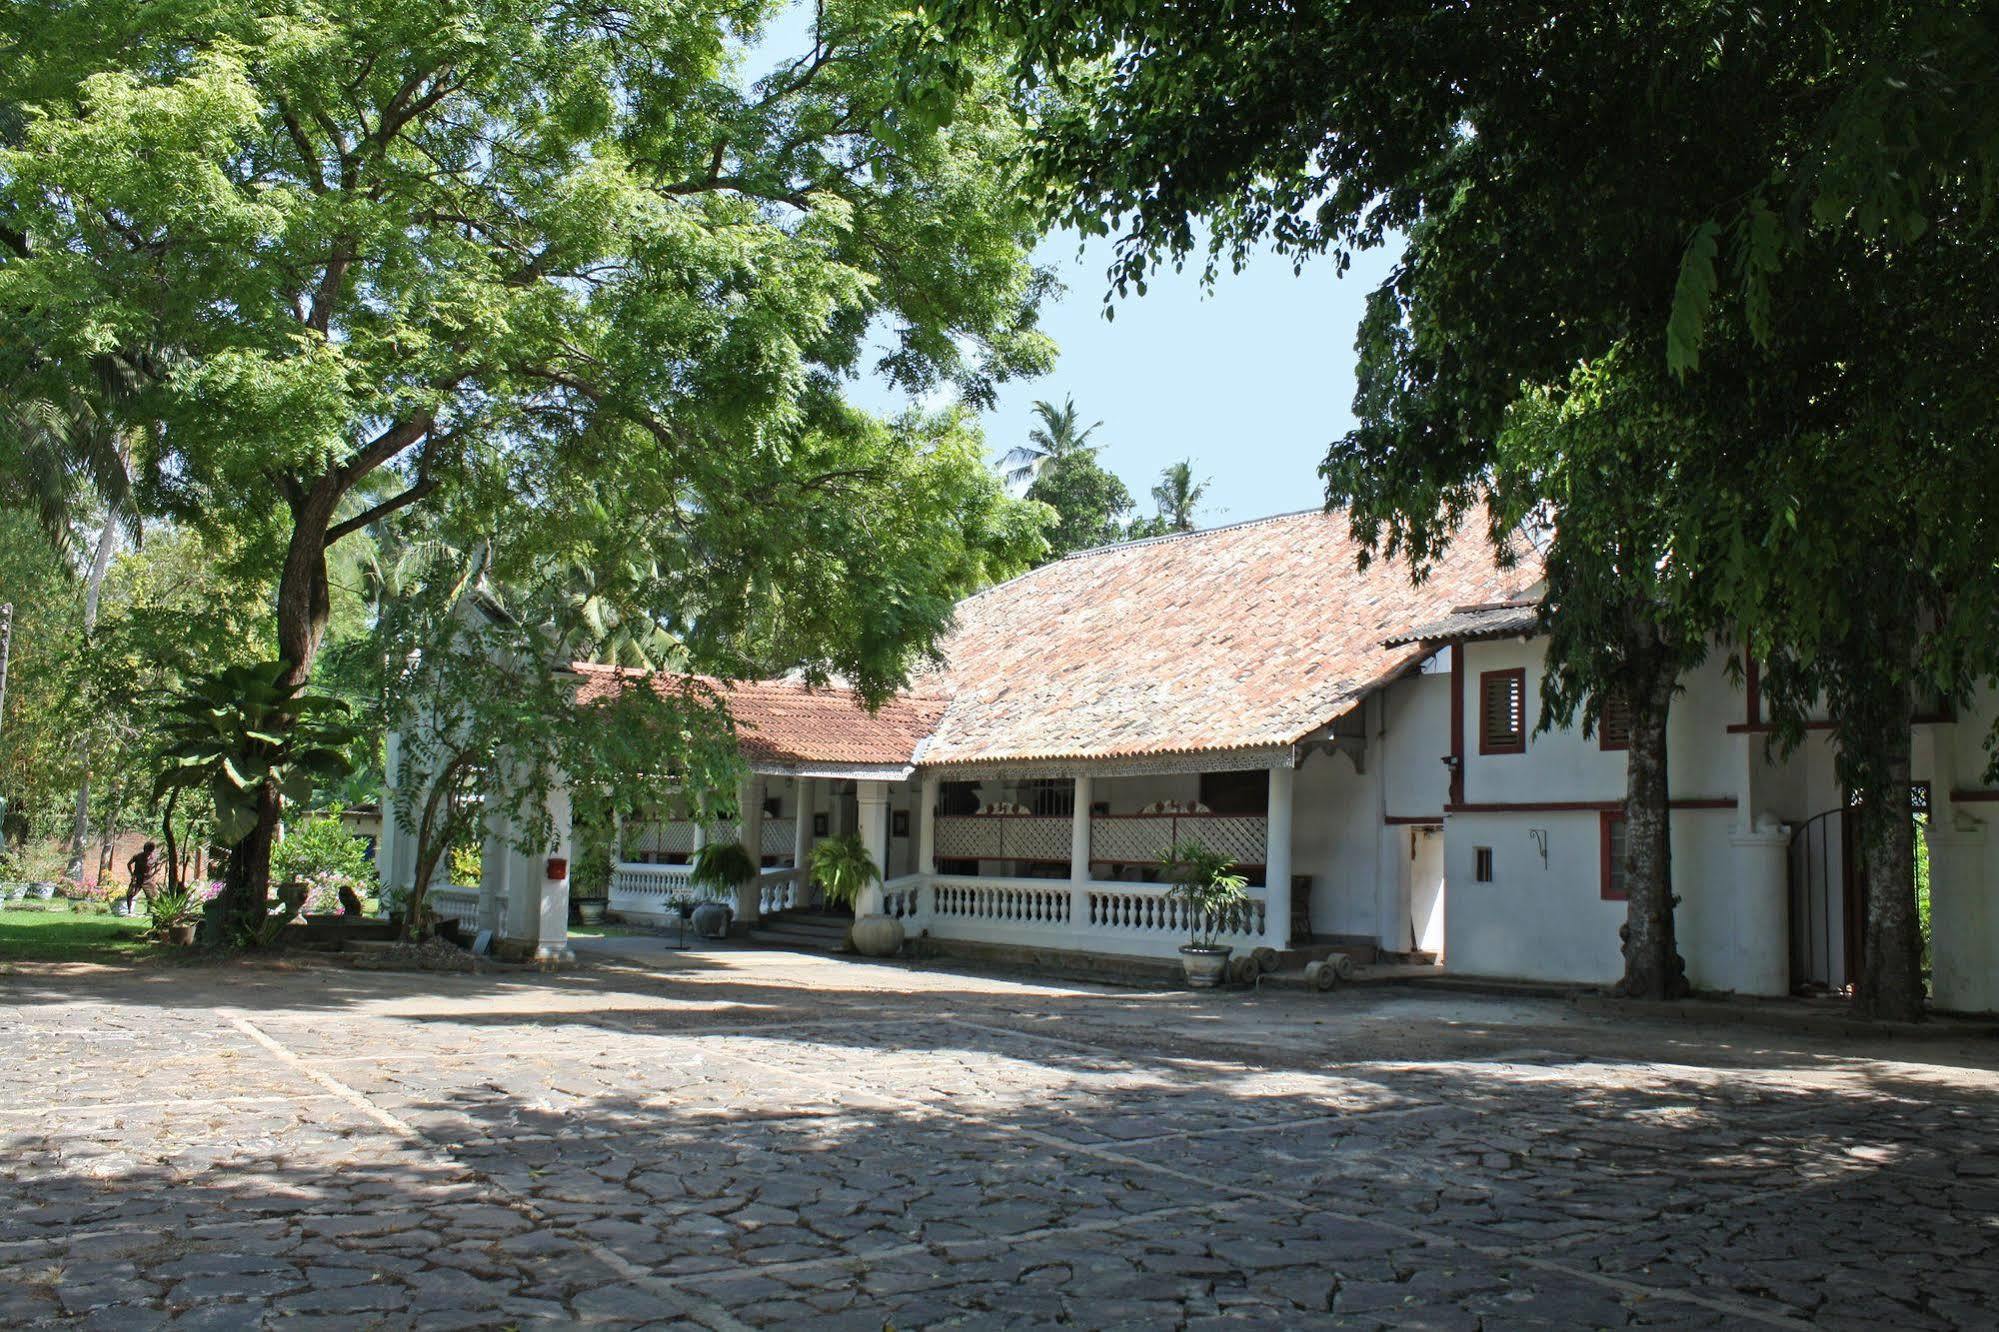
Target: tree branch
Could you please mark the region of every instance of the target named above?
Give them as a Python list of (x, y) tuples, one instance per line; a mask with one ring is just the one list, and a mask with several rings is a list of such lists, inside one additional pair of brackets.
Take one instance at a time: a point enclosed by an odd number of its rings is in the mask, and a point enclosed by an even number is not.
[(420, 501), (437, 488), (437, 480), (429, 476), (422, 476), (406, 490), (328, 528), (325, 542), (328, 546), (380, 519)]

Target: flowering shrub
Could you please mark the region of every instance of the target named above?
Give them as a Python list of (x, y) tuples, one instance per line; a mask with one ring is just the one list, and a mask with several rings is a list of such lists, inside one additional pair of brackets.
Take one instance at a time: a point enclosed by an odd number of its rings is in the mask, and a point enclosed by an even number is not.
[(350, 877), (327, 871), (306, 876), (308, 890), (303, 909), (308, 914), (344, 914), (346, 909), (340, 898), (340, 888), (344, 886), (352, 889), (358, 897), (363, 891), (363, 885)]
[(375, 891), (377, 884), (375, 869), (367, 856), (365, 842), (345, 831), (337, 813), (309, 816), (287, 830), (285, 838), (272, 853), (272, 882), (303, 882), (309, 886), (303, 909), (307, 914), (330, 914), (343, 912), (338, 890), (344, 884), (362, 898)]

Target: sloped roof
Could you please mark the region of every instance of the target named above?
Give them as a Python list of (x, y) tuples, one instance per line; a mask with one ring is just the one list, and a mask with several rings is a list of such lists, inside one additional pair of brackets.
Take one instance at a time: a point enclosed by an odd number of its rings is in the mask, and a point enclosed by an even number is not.
[[(664, 673), (651, 677), (656, 689), (675, 692), (691, 684), (713, 690), (724, 703), (736, 725), (743, 759), (758, 769), (868, 768), (908, 769), (925, 737), (934, 729), (944, 709), (942, 699), (915, 695), (897, 696), (872, 713), (864, 708), (853, 690), (835, 687), (813, 688), (795, 679), (729, 682), (711, 678)], [(583, 678), (578, 701), (587, 702), (609, 696), (626, 681), (640, 678), (635, 672), (580, 662), (571, 668)]]
[(1454, 607), (1448, 616), (1398, 633), (1385, 641), (1387, 646), (1487, 639), (1530, 634), (1535, 630), (1538, 620), (1537, 603), (1530, 601), (1515, 601), (1493, 604)]
[(1477, 519), (1417, 586), (1401, 561), (1377, 560), (1363, 572), (1345, 513), (1312, 511), (1081, 552), (961, 602), (958, 627), (944, 646), (950, 704), (921, 757), (924, 764), (1113, 758), (1291, 744), (1344, 713), (1371, 689), (1398, 676), (1426, 654), (1421, 645), (1388, 646), (1389, 636), (1453, 606), (1504, 601), (1532, 575), (1498, 569)]

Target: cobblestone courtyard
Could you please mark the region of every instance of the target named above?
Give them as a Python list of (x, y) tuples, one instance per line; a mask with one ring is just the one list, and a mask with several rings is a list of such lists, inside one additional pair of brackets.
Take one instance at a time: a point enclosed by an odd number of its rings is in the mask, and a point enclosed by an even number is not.
[(796, 1327), (1340, 1325), (1493, 1329), (1534, 1326), (1992, 1326), (1999, 1318), (1999, 1044), (1985, 1039), (1854, 1045), (1753, 1028), (1619, 1022), (1556, 1002), (1356, 989), (1331, 996), (1153, 994), (1025, 983), (771, 953), (663, 954), (652, 940), (606, 941), (580, 970), (555, 977), (421, 976), (325, 970), (16, 968), (0, 977), (6, 1024), (0, 1076), (0, 1325), (496, 1327), (547, 1320), (617, 1326)]

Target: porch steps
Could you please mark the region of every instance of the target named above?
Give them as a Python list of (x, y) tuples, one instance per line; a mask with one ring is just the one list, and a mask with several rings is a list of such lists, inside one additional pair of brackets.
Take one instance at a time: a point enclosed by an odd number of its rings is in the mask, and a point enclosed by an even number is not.
[(769, 946), (803, 951), (838, 952), (843, 946), (853, 920), (847, 916), (807, 911), (788, 911), (767, 916), (749, 926), (745, 936), (749, 941)]

